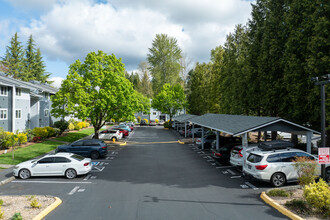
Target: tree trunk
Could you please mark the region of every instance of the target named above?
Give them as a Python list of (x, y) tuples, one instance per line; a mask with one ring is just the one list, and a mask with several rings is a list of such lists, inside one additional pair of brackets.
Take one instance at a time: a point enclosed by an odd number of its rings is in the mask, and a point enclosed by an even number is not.
[(257, 141), (259, 144), (261, 137), (261, 131), (258, 131)]

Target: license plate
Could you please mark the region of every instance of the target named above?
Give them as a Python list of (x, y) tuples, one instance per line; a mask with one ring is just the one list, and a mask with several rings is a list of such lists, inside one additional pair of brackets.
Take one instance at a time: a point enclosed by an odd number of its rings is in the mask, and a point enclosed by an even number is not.
[(251, 165), (247, 164), (249, 165), (247, 165), (248, 169), (251, 169)]

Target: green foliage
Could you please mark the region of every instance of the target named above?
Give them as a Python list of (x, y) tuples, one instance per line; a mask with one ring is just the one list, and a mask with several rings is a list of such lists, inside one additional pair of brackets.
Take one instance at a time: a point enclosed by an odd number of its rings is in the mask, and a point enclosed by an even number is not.
[(34, 135), (42, 138), (47, 138), (48, 136), (48, 132), (46, 128), (44, 127), (37, 127), (32, 130), (32, 131)]
[(171, 128), (171, 125), (169, 121), (165, 121), (167, 122), (164, 122), (164, 128)]
[(44, 128), (47, 130), (48, 137), (52, 137), (55, 136), (55, 132), (54, 128), (48, 126)]
[(20, 212), (16, 213), (11, 217), (11, 220), (22, 220), (23, 219)]
[(80, 123), (75, 123), (74, 126), (74, 130), (78, 130), (78, 132), (81, 128), (82, 130), (82, 124)]
[(293, 209), (299, 213), (304, 213), (308, 214), (310, 213), (309, 209), (310, 211), (308, 203), (304, 200), (300, 199), (292, 199), (294, 200), (287, 201), (285, 204), (285, 206), (291, 209)]
[(317, 183), (315, 182), (305, 186), (303, 191), (304, 195), (305, 198), (308, 204), (315, 208), (320, 212), (329, 212), (330, 210), (330, 191), (329, 187), (325, 181), (321, 179)]
[(31, 141), (33, 139), (34, 135), (32, 131), (32, 129), (26, 129), (22, 132), (25, 133), (27, 136), (27, 141)]
[(301, 186), (304, 186), (314, 182), (316, 177), (315, 174), (316, 174), (317, 162), (308, 158), (302, 157), (299, 157), (295, 158), (293, 165), (298, 174), (298, 181)]
[(141, 62), (139, 65), (139, 69), (142, 74), (142, 80), (141, 78), (140, 86), (137, 91), (144, 95), (145, 96), (149, 98), (152, 98), (153, 96), (152, 86), (151, 84), (150, 75), (148, 69), (148, 63), (144, 62)]
[(4, 205), (3, 204), (3, 200), (1, 198), (0, 200), (0, 206)]
[(33, 208), (41, 208), (41, 204), (38, 202), (36, 198), (32, 199), (32, 201), (30, 202), (30, 206)]
[(61, 121), (57, 121), (54, 123), (54, 127), (57, 128), (59, 128), (62, 134), (66, 129), (68, 129), (69, 124), (68, 122), (64, 120), (59, 120)]
[(18, 35), (16, 32), (15, 35), (11, 38), (10, 45), (11, 46), (7, 46), (6, 53), (4, 60), (5, 65), (8, 69), (7, 74), (12, 76), (17, 79), (23, 79), (24, 81), (24, 51), (22, 46), (18, 39)]
[(278, 197), (289, 197), (290, 195), (291, 194), (286, 191), (282, 189), (273, 189), (268, 192), (267, 193), (268, 196), (273, 196), (273, 197), (277, 196)]
[(56, 117), (71, 115), (83, 120), (89, 118), (95, 130), (95, 135), (105, 123), (113, 118), (118, 119), (126, 117), (132, 117), (138, 108), (139, 102), (133, 89), (131, 82), (125, 78), (125, 71), (123, 63), (113, 55), (108, 55), (101, 51), (88, 53), (83, 64), (79, 59), (71, 65), (67, 78), (63, 81), (60, 89), (52, 99), (52, 114)]
[(180, 79), (179, 74), (182, 67), (180, 63), (180, 59), (182, 58), (182, 52), (177, 43), (177, 40), (165, 34), (157, 34), (155, 38), (152, 43), (152, 47), (149, 49), (149, 53), (147, 54), (147, 58), (149, 65), (149, 69), (151, 73), (152, 79), (152, 86), (154, 94), (158, 94), (163, 86), (164, 84), (168, 83), (172, 85), (179, 83)]
[(54, 136), (56, 137), (60, 135), (61, 134), (61, 130), (58, 128), (54, 128)]
[(68, 129), (70, 130), (70, 131), (75, 129), (75, 127), (73, 123), (69, 123)]
[(152, 107), (162, 112), (162, 113), (169, 114), (170, 116), (170, 120), (172, 120), (173, 115), (175, 115), (178, 111), (183, 109), (184, 108), (186, 104), (184, 92), (182, 87), (178, 84), (172, 86), (169, 84), (164, 84), (163, 88), (161, 90), (157, 95), (152, 101)]
[(0, 204), (0, 219), (3, 219), (4, 217), (4, 212), (2, 210), (2, 206)]
[(138, 123), (142, 122), (141, 121), (141, 117), (139, 115), (137, 118)]
[(14, 146), (18, 141), (17, 135), (12, 132), (8, 132), (3, 130), (3, 128), (0, 128), (0, 147), (3, 149), (9, 149), (9, 148)]

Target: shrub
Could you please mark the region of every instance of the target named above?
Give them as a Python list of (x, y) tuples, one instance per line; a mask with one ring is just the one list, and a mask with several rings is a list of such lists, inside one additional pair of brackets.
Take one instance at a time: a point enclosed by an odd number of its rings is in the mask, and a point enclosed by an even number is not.
[(291, 194), (286, 191), (282, 189), (274, 189), (270, 190), (267, 194), (267, 195), (271, 196), (275, 197), (273, 196), (284, 197), (289, 197), (290, 195)]
[(41, 206), (41, 204), (36, 200), (38, 199), (33, 199), (30, 204), (31, 207), (34, 208), (40, 208)]
[(85, 122), (79, 122), (74, 126), (79, 128), (81, 128), (76, 130), (81, 130), (79, 129), (86, 127)]
[(68, 122), (64, 120), (59, 120), (61, 121), (57, 121), (54, 123), (54, 127), (57, 128), (59, 128), (62, 134), (66, 129), (68, 129), (69, 124)]
[(158, 125), (159, 121), (158, 118), (157, 120), (156, 118), (155, 121)]
[(90, 123), (86, 122), (84, 123), (86, 123), (86, 127), (89, 127), (90, 125)]
[(32, 140), (33, 142), (37, 142), (42, 140), (42, 138), (38, 136), (34, 136)]
[(69, 123), (68, 128), (70, 131), (75, 129), (75, 127), (73, 123)]
[(15, 213), (12, 217), (11, 220), (22, 220), (22, 218), (21, 213), (17, 212), (19, 213)]
[(20, 145), (27, 142), (27, 134), (25, 133), (18, 133), (17, 136), (19, 145)]
[(294, 199), (290, 201), (287, 201), (285, 204), (286, 207), (296, 210), (299, 213), (305, 213), (309, 214), (310, 213), (309, 209), (308, 204), (305, 200), (299, 199)]
[(18, 141), (17, 135), (12, 132), (3, 131), (2, 127), (1, 129), (0, 127), (0, 147), (4, 149), (8, 149), (16, 144)]
[(141, 119), (144, 120), (148, 125), (149, 123), (148, 119)]
[(141, 121), (141, 117), (139, 115), (137, 118), (138, 123), (142, 122)]
[(314, 182), (310, 184), (305, 186), (303, 191), (305, 199), (306, 199), (307, 203), (313, 207), (318, 211), (322, 212), (326, 212), (325, 213), (330, 211), (330, 191), (329, 187), (326, 182), (321, 179), (320, 179), (318, 183)]
[(164, 128), (170, 128), (171, 127), (170, 122), (168, 122), (168, 121), (164, 123)]
[(52, 137), (55, 136), (55, 132), (54, 128), (48, 126), (46, 127), (45, 127), (47, 131), (48, 135), (48, 137)]
[(1, 198), (0, 200), (0, 206), (4, 205), (3, 204), (3, 200)]
[(0, 219), (3, 219), (4, 217), (4, 212), (2, 210), (2, 206), (0, 206)]
[(33, 137), (34, 137), (34, 135), (31, 129), (26, 129), (22, 132), (25, 133), (27, 136), (27, 141), (32, 141)]
[(76, 123), (75, 125), (74, 123), (74, 130), (80, 130), (82, 127), (80, 123)]
[(55, 134), (54, 134), (56, 137), (60, 135), (61, 134), (61, 130), (58, 128), (54, 128), (54, 130)]
[(294, 161), (295, 162), (293, 165), (298, 174), (298, 181), (301, 186), (304, 186), (314, 182), (316, 177), (315, 175), (317, 166), (317, 162), (313, 160), (309, 159), (305, 157), (296, 157)]
[(48, 137), (48, 132), (46, 128), (38, 127), (37, 127), (32, 130), (32, 131), (34, 135), (39, 137), (44, 138)]

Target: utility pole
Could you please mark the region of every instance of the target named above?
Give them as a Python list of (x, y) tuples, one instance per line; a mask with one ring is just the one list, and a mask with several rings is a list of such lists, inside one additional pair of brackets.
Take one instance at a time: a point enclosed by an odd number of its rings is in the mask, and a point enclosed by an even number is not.
[[(315, 85), (316, 85), (320, 86), (321, 92), (321, 147), (324, 148), (326, 147), (326, 141), (325, 126), (326, 122), (325, 97), (325, 85), (330, 83), (330, 74), (327, 74), (321, 77), (326, 80), (322, 81), (319, 81), (319, 77), (314, 77), (313, 76), (312, 81), (315, 81)], [(321, 164), (321, 177), (324, 179), (326, 179), (325, 166), (325, 164)]]

